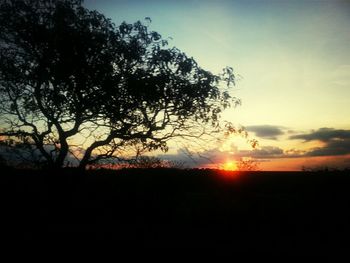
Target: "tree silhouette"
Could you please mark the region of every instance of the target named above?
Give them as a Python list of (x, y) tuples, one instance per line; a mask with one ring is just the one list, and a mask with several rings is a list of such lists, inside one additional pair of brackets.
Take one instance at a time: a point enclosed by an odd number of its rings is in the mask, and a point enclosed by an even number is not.
[(240, 171), (258, 171), (259, 169), (259, 163), (256, 159), (248, 158), (240, 158), (240, 159), (236, 161), (237, 170)]
[(80, 0), (2, 0), (0, 6), (0, 135), (14, 138), (32, 146), (45, 164), (52, 167), (61, 167), (67, 164), (67, 157), (74, 154), (79, 160), (79, 166), (83, 168), (104, 158), (114, 157), (131, 145), (140, 144), (144, 149), (151, 150), (160, 149), (166, 151), (168, 141), (174, 137), (192, 136), (197, 137), (204, 133), (204, 127), (220, 129), (220, 112), (238, 101), (230, 95), (229, 88), (235, 83), (232, 68), (224, 68), (222, 74), (215, 75), (199, 66), (195, 60), (174, 47), (170, 48), (166, 40), (139, 21), (133, 24), (123, 23), (118, 27), (101, 13), (84, 8)]

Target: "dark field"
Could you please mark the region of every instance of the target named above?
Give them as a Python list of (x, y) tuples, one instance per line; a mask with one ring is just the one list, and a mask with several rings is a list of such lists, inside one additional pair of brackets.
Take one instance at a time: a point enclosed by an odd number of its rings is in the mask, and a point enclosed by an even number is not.
[(14, 170), (2, 171), (1, 180), (2, 239), (16, 241), (34, 240), (71, 242), (82, 240), (88, 241), (105, 240), (116, 242), (126, 245), (152, 247), (194, 247), (245, 248), (256, 251), (264, 251), (268, 249), (277, 253), (306, 253), (310, 255), (323, 255), (330, 247), (339, 249), (349, 244), (350, 224), (349, 212), (350, 198), (350, 172), (256, 172), (233, 174), (210, 170), (192, 170), (184, 171), (164, 169), (162, 170), (129, 170), (113, 171), (103, 170), (80, 172), (73, 170), (66, 170), (59, 172)]

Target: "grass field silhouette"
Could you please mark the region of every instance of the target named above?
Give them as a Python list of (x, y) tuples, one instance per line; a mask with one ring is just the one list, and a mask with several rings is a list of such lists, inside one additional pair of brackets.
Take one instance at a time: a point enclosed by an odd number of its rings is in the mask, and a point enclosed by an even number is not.
[(150, 247), (230, 247), (241, 246), (246, 248), (263, 250), (270, 248), (277, 250), (298, 248), (307, 253), (316, 254), (322, 253), (322, 249), (343, 244), (348, 240), (349, 230), (349, 212), (350, 195), (349, 188), (350, 178), (347, 171), (339, 172), (232, 172), (204, 169), (181, 170), (173, 169), (138, 169), (78, 171), (73, 169), (64, 169), (60, 171), (14, 170), (8, 169), (1, 177), (2, 204), (4, 227), (2, 237), (6, 240), (60, 240), (64, 241), (81, 240), (108, 240), (126, 245)]

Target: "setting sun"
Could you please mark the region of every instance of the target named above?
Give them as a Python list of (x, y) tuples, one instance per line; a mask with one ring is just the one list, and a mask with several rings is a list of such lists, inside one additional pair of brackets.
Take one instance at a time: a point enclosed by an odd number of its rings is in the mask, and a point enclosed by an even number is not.
[(235, 162), (231, 161), (228, 161), (224, 164), (223, 169), (226, 170), (236, 170), (237, 168)]

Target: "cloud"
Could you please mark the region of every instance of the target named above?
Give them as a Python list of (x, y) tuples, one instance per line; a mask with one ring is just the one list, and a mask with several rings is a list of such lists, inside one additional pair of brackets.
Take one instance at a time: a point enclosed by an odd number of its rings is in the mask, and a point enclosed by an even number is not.
[(250, 151), (246, 150), (247, 151), (239, 151), (236, 155), (235, 153), (236, 156), (245, 157), (250, 157), (258, 159), (282, 158), (284, 153), (282, 148), (271, 146), (264, 146), (259, 149), (255, 149)]
[(301, 134), (290, 136), (289, 138), (293, 140), (298, 139), (304, 140), (307, 141), (318, 140), (324, 142), (328, 142), (335, 139), (342, 140), (346, 139), (350, 139), (350, 130), (346, 130), (329, 128), (321, 128), (317, 130), (310, 133)]
[(299, 139), (306, 141), (320, 141), (326, 144), (322, 147), (313, 148), (306, 152), (303, 156), (336, 156), (350, 154), (350, 130), (337, 129), (331, 128), (321, 128), (317, 130), (307, 133), (295, 135), (288, 137), (293, 140)]
[(350, 154), (350, 139), (345, 139), (347, 140), (334, 140), (327, 142), (327, 143), (324, 147), (320, 147), (314, 148), (305, 154), (308, 156), (330, 156), (343, 155)]
[(284, 128), (280, 126), (268, 125), (254, 125), (252, 126), (248, 126), (246, 127), (247, 131), (249, 131), (255, 133), (256, 136), (266, 139), (277, 140), (277, 136), (283, 135), (284, 133), (282, 129)]
[[(20, 144), (14, 145), (10, 145), (0, 144), (0, 155), (11, 165), (15, 166), (20, 165), (24, 165), (28, 167), (44, 162), (45, 160), (41, 153), (37, 148), (33, 146), (25, 147)], [(78, 161), (75, 155), (80, 152), (84, 152), (81, 148), (77, 147), (73, 147), (74, 154), (70, 152), (67, 156), (65, 162), (70, 165), (74, 166), (78, 166)], [(48, 152), (52, 151), (54, 149), (52, 145), (44, 145), (44, 149)]]
[(222, 162), (230, 156), (233, 155), (226, 151), (221, 151), (216, 148), (202, 152), (194, 152), (187, 150), (189, 149), (178, 149), (176, 153), (172, 154), (160, 154), (156, 156), (161, 159), (170, 161), (183, 163), (187, 167), (200, 167), (208, 165), (214, 165)]
[[(284, 166), (295, 169), (295, 165), (306, 166), (325, 166), (343, 168), (350, 166), (350, 130), (346, 130), (330, 128), (322, 128), (303, 133), (290, 132), (285, 128), (276, 126), (264, 125), (259, 126), (249, 126), (248, 129), (255, 132), (258, 136), (263, 137), (275, 138), (280, 135), (285, 134), (289, 134), (291, 140), (318, 141), (322, 142), (322, 146), (302, 150), (293, 148), (287, 149), (283, 149), (279, 147), (269, 145), (250, 150), (240, 150), (232, 144), (229, 149), (215, 148), (199, 153), (195, 153), (191, 155), (184, 153), (187, 152), (183, 149), (172, 155), (163, 155), (163, 159), (182, 161), (189, 167), (215, 167), (228, 160), (239, 160), (240, 158), (249, 157), (261, 162), (280, 164), (279, 169), (283, 169)], [(271, 165), (267, 168), (271, 169)]]

